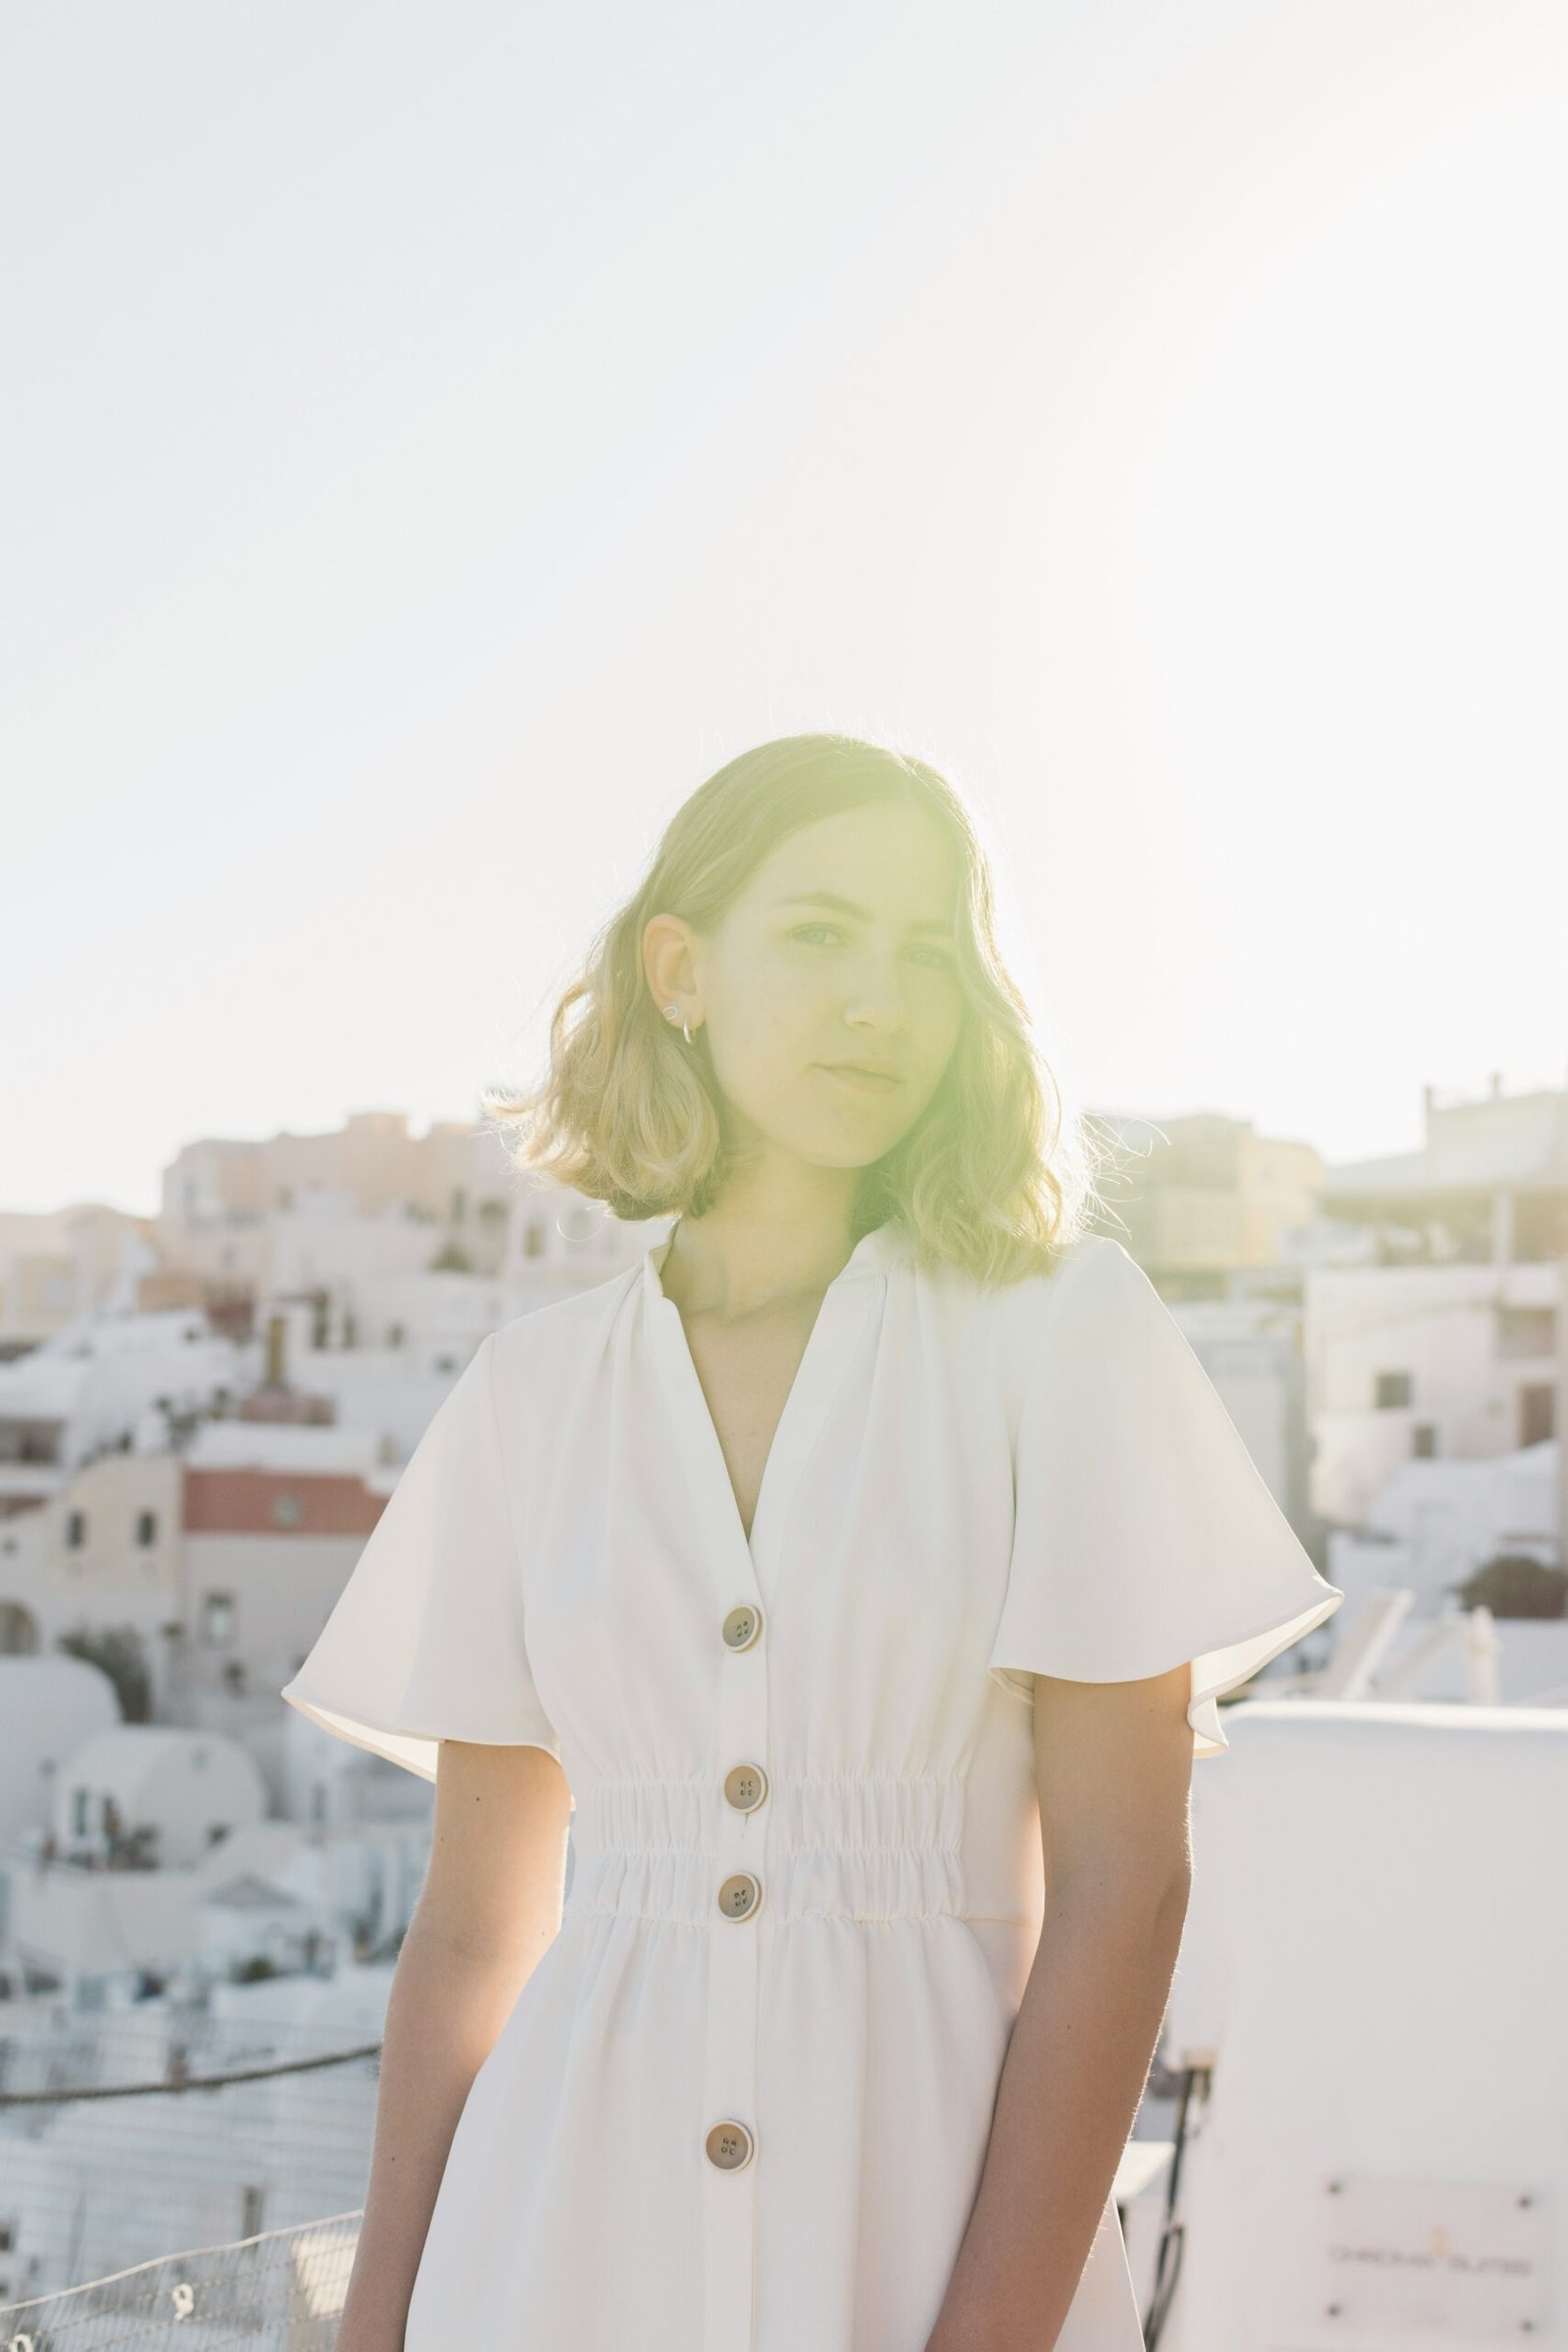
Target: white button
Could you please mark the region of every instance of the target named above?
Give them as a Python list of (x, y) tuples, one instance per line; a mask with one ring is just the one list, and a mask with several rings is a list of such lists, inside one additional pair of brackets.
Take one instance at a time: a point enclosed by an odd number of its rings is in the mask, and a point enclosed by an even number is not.
[(724, 1918), (740, 1920), (750, 1917), (760, 1905), (761, 1893), (760, 1882), (751, 1873), (740, 1872), (726, 1878), (718, 1891), (718, 1906)]
[(749, 1604), (741, 1604), (730, 1611), (722, 1623), (722, 1638), (726, 1645), (733, 1650), (743, 1650), (751, 1646), (758, 1639), (761, 1628), (761, 1612)]
[(761, 1766), (754, 1763), (740, 1763), (731, 1768), (724, 1781), (724, 1794), (731, 1807), (747, 1812), (754, 1810), (763, 1801), (767, 1788), (766, 1774)]
[(705, 2145), (709, 2160), (718, 2169), (735, 2170), (743, 2168), (752, 2158), (755, 2144), (752, 2134), (742, 2123), (727, 2120), (714, 2125), (707, 2134)]

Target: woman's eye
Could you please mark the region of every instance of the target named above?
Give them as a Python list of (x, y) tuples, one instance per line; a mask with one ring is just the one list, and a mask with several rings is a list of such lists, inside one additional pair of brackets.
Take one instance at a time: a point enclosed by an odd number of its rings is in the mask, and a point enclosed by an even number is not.
[[(791, 932), (791, 938), (816, 945), (824, 936), (830, 944), (843, 936), (838, 927), (827, 923), (815, 923), (798, 927)], [(933, 947), (916, 947), (912, 952), (917, 956), (927, 956), (934, 959), (931, 969), (947, 969), (953, 966), (954, 958), (948, 950)]]

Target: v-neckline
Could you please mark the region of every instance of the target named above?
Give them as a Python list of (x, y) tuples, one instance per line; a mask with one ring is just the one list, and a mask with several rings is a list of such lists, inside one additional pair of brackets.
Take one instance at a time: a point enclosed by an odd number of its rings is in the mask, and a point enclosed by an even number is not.
[(689, 1481), (711, 1543), (726, 1554), (746, 1591), (767, 1597), (785, 1507), (820, 1430), (880, 1288), (892, 1238), (886, 1223), (863, 1236), (825, 1290), (771, 1437), (748, 1535), (712, 1414), (699, 1377), (680, 1309), (662, 1289), (662, 1269), (674, 1237), (674, 1226), (643, 1252), (642, 1282), (650, 1333), (671, 1404)]

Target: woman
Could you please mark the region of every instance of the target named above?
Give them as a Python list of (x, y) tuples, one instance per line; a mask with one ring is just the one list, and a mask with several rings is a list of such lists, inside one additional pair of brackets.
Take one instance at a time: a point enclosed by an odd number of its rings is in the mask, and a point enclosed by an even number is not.
[[(1110, 2190), (1158, 2035), (1187, 1904), (1189, 1770), (1226, 1746), (1215, 1702), (1339, 1606), (1285, 1521), (1172, 1317), (1120, 1244), (1085, 1232), (1087, 1152), (1064, 1122), (994, 942), (988, 867), (956, 796), (927, 764), (847, 737), (815, 734), (764, 745), (725, 766), (687, 801), (556, 1014), (546, 1085), (490, 1108), (522, 1130), (521, 1158), (630, 1219), (677, 1216), (625, 1273), (508, 1322), (485, 1340), (417, 1446), (322, 1636), (284, 1695), (326, 1728), (436, 1781), (434, 1855), (389, 1999), (374, 2158), (339, 2352), (1137, 2352), (1143, 2340)], [(574, 1797), (572, 1886), (563, 1914), (565, 1827)]]

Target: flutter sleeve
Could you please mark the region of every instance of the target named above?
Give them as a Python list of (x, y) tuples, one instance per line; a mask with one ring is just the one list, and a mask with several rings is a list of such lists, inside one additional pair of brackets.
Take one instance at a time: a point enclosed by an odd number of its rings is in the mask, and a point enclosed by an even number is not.
[(280, 1695), (330, 1733), (434, 1781), (439, 1740), (537, 1745), (560, 1757), (560, 1742), (534, 1687), (525, 1642), (523, 1580), (511, 1513), (493, 1383), (493, 1334), (482, 1343), (419, 1439), (317, 1642)]
[(1143, 1269), (1112, 1237), (1083, 1241), (1045, 1285), (1040, 1337), (1025, 1380), (1014, 1456), (1014, 1520), (1007, 1582), (987, 1670), (1025, 1697), (1036, 1675), (1092, 1682), (1145, 1679), (1191, 1660), (1189, 1714), (1196, 1760), (1228, 1749), (1217, 1701), (1332, 1615), (1346, 1596), (1321, 1577), (1274, 1497), (1199, 1358)]

